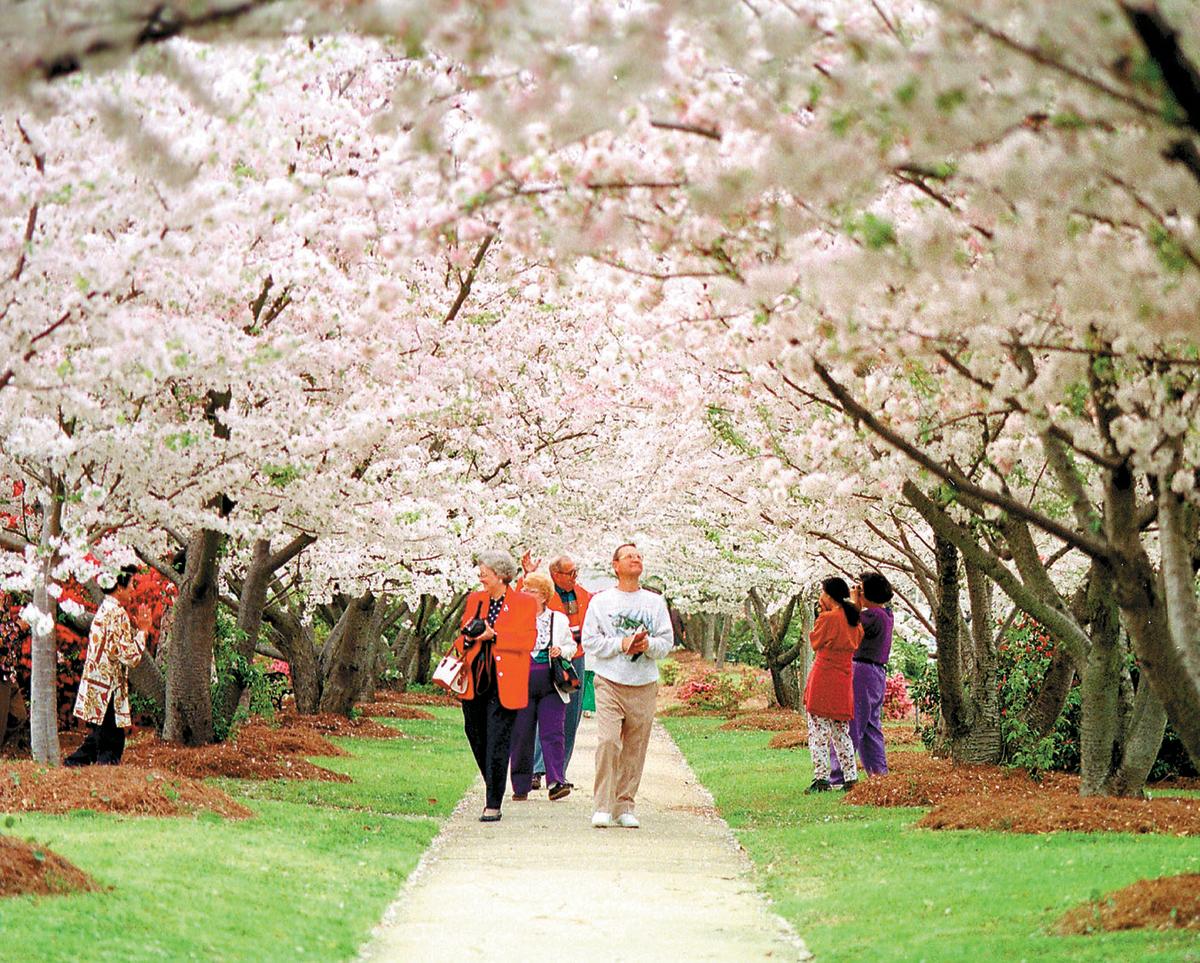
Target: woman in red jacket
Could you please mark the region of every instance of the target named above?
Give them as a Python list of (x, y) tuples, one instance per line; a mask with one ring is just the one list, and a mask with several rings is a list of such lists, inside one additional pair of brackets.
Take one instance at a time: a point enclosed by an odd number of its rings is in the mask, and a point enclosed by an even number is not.
[(528, 702), (530, 654), (536, 640), (537, 602), (531, 597), (509, 586), (518, 573), (512, 557), (507, 552), (483, 552), (478, 559), (481, 590), (468, 595), (462, 618), (463, 633), (454, 644), (468, 666), (469, 684), (461, 697), (465, 732), (486, 786), (486, 804), (480, 822), (500, 821), (500, 811), (507, 780), (512, 731), (517, 714)]
[(854, 715), (852, 657), (863, 637), (859, 610), (850, 600), (849, 588), (843, 578), (831, 577), (823, 581), (819, 605), (821, 610), (810, 636), (810, 643), (816, 655), (805, 689), (805, 706), (807, 713), (808, 741), (813, 763), (814, 779), (806, 793), (830, 790), (830, 742), (836, 750), (839, 760), (843, 760), (844, 786), (847, 791), (856, 783), (857, 775), (854, 748), (850, 737), (849, 724)]

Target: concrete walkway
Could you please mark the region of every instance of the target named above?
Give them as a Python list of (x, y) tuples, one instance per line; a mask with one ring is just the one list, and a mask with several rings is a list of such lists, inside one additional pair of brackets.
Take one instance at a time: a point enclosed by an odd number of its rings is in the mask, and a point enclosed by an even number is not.
[(809, 960), (802, 941), (771, 910), (751, 882), (751, 865), (665, 730), (656, 725), (637, 804), (642, 829), (593, 829), (590, 825), (595, 734), (592, 719), (583, 719), (569, 776), (577, 787), (568, 798), (550, 804), (545, 791), (531, 793), (529, 802), (504, 801), (502, 822), (483, 825), (476, 820), (483, 807), (481, 779), (457, 809), (363, 949), (361, 959), (373, 961), (558, 960), (568, 961)]

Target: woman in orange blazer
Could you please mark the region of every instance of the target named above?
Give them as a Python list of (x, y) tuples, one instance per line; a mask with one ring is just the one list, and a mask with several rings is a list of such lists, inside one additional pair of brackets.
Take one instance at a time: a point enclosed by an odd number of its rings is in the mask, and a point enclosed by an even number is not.
[(469, 682), (462, 698), (465, 732), (486, 787), (486, 803), (480, 822), (498, 822), (506, 785), (512, 731), (517, 712), (527, 705), (531, 652), (536, 640), (537, 603), (533, 598), (509, 586), (518, 573), (516, 565), (508, 552), (482, 552), (478, 560), (481, 589), (467, 596), (461, 624), (463, 629), (478, 618), (486, 625), (481, 632), (470, 637), (465, 631), (454, 644), (468, 666)]
[(845, 775), (844, 786), (847, 790), (853, 786), (857, 777), (854, 748), (850, 738), (849, 723), (854, 715), (852, 672), (852, 657), (864, 635), (858, 608), (849, 599), (849, 588), (843, 578), (831, 577), (823, 581), (819, 605), (821, 610), (809, 639), (816, 656), (805, 688), (805, 706), (807, 713), (808, 741), (813, 763), (814, 779), (806, 793), (829, 791), (830, 787), (830, 742), (835, 747)]

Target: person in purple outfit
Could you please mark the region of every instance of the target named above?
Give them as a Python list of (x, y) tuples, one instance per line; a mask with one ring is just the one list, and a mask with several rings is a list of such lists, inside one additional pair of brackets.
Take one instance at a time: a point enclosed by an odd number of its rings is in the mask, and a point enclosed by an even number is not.
[[(893, 598), (893, 590), (885, 576), (877, 572), (864, 572), (851, 598), (860, 607), (864, 636), (854, 655), (852, 679), (854, 698), (854, 716), (850, 723), (850, 737), (856, 752), (862, 761), (862, 768), (869, 775), (885, 775), (888, 770), (882, 726), (882, 711), (887, 679), (886, 667), (892, 648), (894, 616), (888, 605)], [(831, 784), (840, 784), (844, 779), (835, 751), (831, 746)]]

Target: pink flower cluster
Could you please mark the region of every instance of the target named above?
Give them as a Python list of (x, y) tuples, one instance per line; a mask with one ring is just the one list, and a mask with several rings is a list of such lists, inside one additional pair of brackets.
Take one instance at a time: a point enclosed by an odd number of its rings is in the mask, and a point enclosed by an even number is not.
[(894, 720), (911, 718), (915, 705), (909, 695), (907, 681), (903, 673), (897, 671), (889, 677), (886, 682), (883, 706), (883, 715), (885, 719)]

